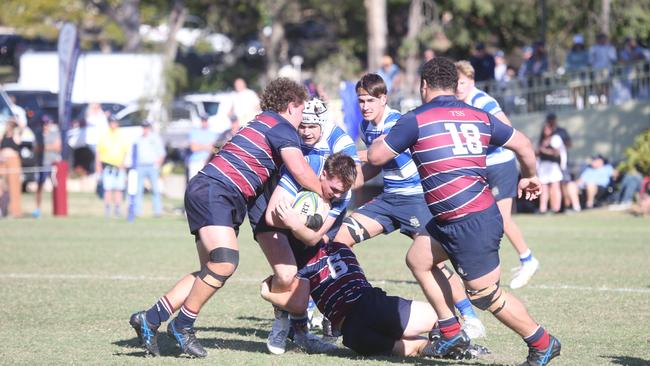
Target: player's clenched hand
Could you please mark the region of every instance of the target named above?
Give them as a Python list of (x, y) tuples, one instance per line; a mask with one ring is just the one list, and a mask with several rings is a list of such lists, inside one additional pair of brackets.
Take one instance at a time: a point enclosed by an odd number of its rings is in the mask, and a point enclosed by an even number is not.
[(524, 199), (531, 201), (535, 199), (540, 195), (541, 191), (541, 184), (537, 176), (534, 176), (529, 178), (523, 178), (519, 181), (518, 188), (518, 197), (521, 198), (523, 193), (525, 194)]
[(277, 204), (275, 212), (277, 216), (289, 229), (294, 230), (305, 224), (304, 223), (299, 216), (291, 207), (286, 201), (282, 201)]

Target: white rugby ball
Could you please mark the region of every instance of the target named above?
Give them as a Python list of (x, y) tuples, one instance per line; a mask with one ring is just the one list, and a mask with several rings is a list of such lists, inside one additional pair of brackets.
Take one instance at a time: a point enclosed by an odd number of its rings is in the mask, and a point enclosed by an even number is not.
[(316, 213), (320, 213), (322, 209), (321, 205), (322, 201), (319, 195), (314, 192), (306, 190), (303, 190), (298, 192), (298, 193), (295, 197), (292, 207), (295, 211), (297, 213), (304, 216), (314, 215)]

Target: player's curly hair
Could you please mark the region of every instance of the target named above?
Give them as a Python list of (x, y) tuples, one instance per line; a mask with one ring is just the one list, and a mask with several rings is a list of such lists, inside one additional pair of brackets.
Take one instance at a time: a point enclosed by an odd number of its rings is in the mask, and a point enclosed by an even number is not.
[(450, 59), (443, 57), (436, 57), (424, 63), (421, 74), (421, 80), (426, 81), (430, 89), (434, 89), (447, 90), (455, 92), (458, 84), (458, 76), (456, 68), (454, 64)]
[(382, 95), (387, 95), (387, 87), (383, 78), (379, 75), (375, 73), (368, 73), (363, 75), (356, 85), (355, 89), (358, 93), (360, 88), (364, 90), (372, 97), (378, 98)]
[(350, 189), (356, 180), (357, 174), (356, 164), (351, 157), (341, 152), (339, 152), (329, 156), (325, 162), (324, 169), (328, 176), (339, 178), (343, 184), (346, 191)]
[(263, 92), (261, 99), (261, 108), (265, 111), (272, 111), (278, 113), (284, 112), (288, 109), (289, 103), (294, 103), (298, 104), (303, 103), (307, 100), (308, 96), (305, 88), (297, 83), (287, 78), (277, 78), (269, 83)]

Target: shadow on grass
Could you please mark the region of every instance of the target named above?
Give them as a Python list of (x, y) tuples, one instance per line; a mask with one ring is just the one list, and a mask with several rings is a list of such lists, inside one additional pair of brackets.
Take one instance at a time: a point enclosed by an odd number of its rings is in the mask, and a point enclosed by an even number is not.
[(611, 363), (616, 365), (635, 366), (646, 366), (650, 364), (650, 360), (627, 356), (605, 356), (601, 355), (600, 357), (605, 359), (609, 359)]

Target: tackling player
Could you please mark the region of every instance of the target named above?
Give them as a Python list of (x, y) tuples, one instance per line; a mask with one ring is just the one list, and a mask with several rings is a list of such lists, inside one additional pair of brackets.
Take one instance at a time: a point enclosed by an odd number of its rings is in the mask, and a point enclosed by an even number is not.
[(375, 141), (368, 151), (368, 161), (375, 165), (383, 165), (406, 149), (410, 150), (417, 165), (427, 204), (434, 218), (427, 228), (429, 235), (417, 236), (407, 255), (407, 263), (439, 317), (441, 336), (434, 344), (434, 353), (441, 356), (453, 351), (463, 351), (470, 343), (448, 303), (451, 293), (442, 280), (444, 275), (435, 265), (449, 258), (464, 282), (468, 296), (474, 306), (489, 311), (500, 321), (521, 336), (529, 347), (529, 354), (523, 365), (544, 365), (560, 354), (561, 344), (532, 318), (521, 301), (500, 287), (499, 245), (503, 232), (503, 221), (486, 181), (486, 152), (489, 145), (504, 146), (514, 151), (519, 159), (523, 176), (518, 185), (519, 192), (524, 191), (527, 199), (537, 198), (541, 186), (536, 175), (535, 153), (529, 140), (522, 134), (490, 114), (455, 99), (458, 77), (454, 62), (439, 56), (425, 63), (422, 69), (420, 91), (423, 105), (403, 116), (383, 140)]
[[(330, 207), (321, 227), (308, 227), (306, 222), (296, 215), (289, 215), (289, 211), (293, 212), (291, 204), (302, 187), (288, 171), (284, 172), (268, 203), (268, 207), (265, 212), (265, 222), (261, 223), (256, 227), (257, 235), (270, 232), (283, 235), (287, 242), (287, 246), (295, 258), (300, 257), (302, 248), (314, 246), (328, 236), (328, 231), (332, 236), (342, 221), (337, 219), (346, 208), (350, 200), (349, 191), (356, 179), (356, 165), (353, 159), (343, 153), (335, 153), (326, 159), (319, 155), (310, 155), (306, 157), (311, 168), (320, 178), (324, 198), (329, 201)], [(275, 354), (285, 353), (286, 339), (292, 325), (294, 332), (294, 341), (311, 353), (322, 353), (332, 350), (333, 346), (308, 332), (306, 324), (295, 323), (291, 324), (288, 312), (276, 309), (276, 315), (267, 344), (269, 351)], [(273, 293), (286, 293), (298, 286), (297, 277), (291, 284), (290, 288), (284, 291), (273, 291)], [(273, 289), (273, 281), (275, 274), (269, 279), (269, 289)], [(291, 221), (281, 220), (288, 216), (295, 219)], [(302, 309), (297, 314), (303, 314), (306, 309)]]
[(304, 88), (289, 79), (279, 78), (271, 82), (264, 91), (262, 98), (263, 112), (235, 135), (220, 151), (188, 184), (185, 196), (185, 205), (190, 231), (194, 236), (201, 267), (199, 271), (186, 275), (164, 296), (147, 311), (138, 312), (131, 316), (130, 322), (147, 352), (156, 356), (160, 355), (157, 339), (157, 328), (180, 308), (178, 316), (168, 323), (167, 331), (176, 341), (183, 352), (195, 357), (206, 357), (207, 353), (195, 336), (194, 323), (199, 311), (214, 293), (222, 287), (238, 266), (239, 256), (237, 237), (239, 228), (246, 213), (247, 204), (255, 201), (271, 183), (271, 179), (279, 170), (282, 163), (302, 185), (322, 195), (321, 182), (307, 164), (300, 149), (300, 140), (296, 129), (302, 121), (302, 113), (307, 96)]
[[(539, 268), (539, 261), (534, 257), (525, 240), (521, 231), (512, 218), (511, 212), (513, 198), (517, 196), (517, 184), (518, 174), (515, 156), (512, 151), (499, 146), (489, 146), (487, 152), (486, 164), (487, 168), (487, 181), (504, 221), (504, 231), (510, 242), (519, 255), (521, 264), (510, 283), (512, 290), (525, 286)], [(456, 93), (456, 97), (470, 105), (494, 115), (507, 125), (512, 126), (512, 124), (500, 107), (497, 101), (485, 92), (475, 87), (474, 74), (474, 69), (468, 61), (459, 61), (455, 63), (458, 73), (458, 85)]]
[[(249, 220), (253, 229), (254, 238), (259, 244), (273, 270), (272, 287), (274, 292), (281, 292), (286, 291), (293, 286), (296, 279), (297, 268), (294, 260), (286, 233), (268, 226), (264, 221), (264, 217), (270, 195), (275, 185), (269, 187), (266, 194), (259, 197), (248, 210)], [(298, 129), (301, 139), (301, 145), (304, 155), (325, 158), (335, 153), (342, 153), (351, 157), (355, 162), (356, 170), (360, 171), (359, 159), (354, 144), (349, 136), (331, 121), (325, 104), (317, 98), (307, 101), (303, 115), (303, 120)], [(276, 320), (267, 340), (267, 347), (274, 355), (283, 353), (286, 345), (285, 322)], [(316, 353), (328, 348), (321, 340), (310, 333), (302, 332), (293, 339), (295, 343), (310, 353)], [(308, 320), (308, 314), (291, 314), (291, 328), (303, 330), (307, 328)], [(342, 211), (332, 211), (326, 220), (338, 217), (342, 212), (341, 219), (345, 214), (345, 207)], [(328, 234), (331, 238), (337, 230), (333, 229)], [(285, 315), (275, 311), (276, 317)], [(349, 191), (347, 197), (348, 201), (350, 197)]]

